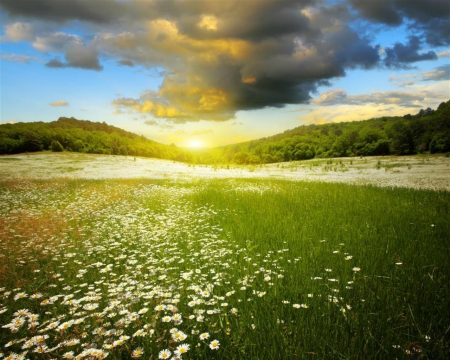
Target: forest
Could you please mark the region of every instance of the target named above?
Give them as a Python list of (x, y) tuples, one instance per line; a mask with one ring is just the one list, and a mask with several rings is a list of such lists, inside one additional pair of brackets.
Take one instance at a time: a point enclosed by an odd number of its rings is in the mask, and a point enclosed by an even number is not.
[(221, 147), (199, 153), (197, 161), (201, 163), (229, 162), (241, 164), (253, 164), (270, 163), (319, 158), (345, 157), (354, 156), (411, 155), (419, 153), (450, 153), (450, 100), (440, 104), (435, 111), (430, 108), (422, 109), (415, 115), (408, 114), (401, 117), (384, 117), (362, 121), (346, 122), (315, 125), (301, 126), (270, 137)]
[(270, 137), (210, 149), (190, 150), (159, 143), (116, 127), (102, 123), (64, 117), (52, 122), (38, 122), (7, 124), (0, 125), (0, 154), (13, 154), (48, 150), (57, 152), (66, 151), (100, 154), (125, 155), (149, 157), (201, 164), (235, 163), (240, 164), (259, 164), (320, 158), (385, 155), (411, 155), (419, 153), (450, 153), (450, 101), (440, 103), (436, 111), (430, 108), (422, 109), (415, 115), (408, 114), (401, 117), (384, 117), (362, 121), (306, 125), (298, 127)]
[(85, 120), (78, 120), (74, 118), (61, 117), (56, 121), (47, 123), (39, 122), (8, 124), (0, 124), (0, 154), (13, 154), (49, 150), (58, 152), (65, 151), (98, 154), (125, 155), (139, 156), (174, 160), (186, 162), (191, 160), (189, 152), (177, 147), (158, 143), (141, 136), (107, 124)]

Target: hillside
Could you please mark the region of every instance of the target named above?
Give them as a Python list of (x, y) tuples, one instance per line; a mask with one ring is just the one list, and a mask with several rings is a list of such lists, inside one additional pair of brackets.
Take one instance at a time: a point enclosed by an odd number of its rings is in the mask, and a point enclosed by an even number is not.
[(431, 109), (421, 110), (415, 115), (408, 114), (402, 117), (385, 117), (363, 121), (301, 126), (270, 137), (216, 148), (192, 151), (158, 143), (146, 138), (107, 124), (63, 117), (55, 121), (47, 123), (42, 122), (7, 124), (0, 125), (0, 154), (11, 154), (47, 150), (60, 151), (64, 150), (87, 153), (140, 156), (207, 164), (220, 163), (256, 164), (330, 157), (389, 155), (410, 155), (423, 152), (438, 153), (450, 153), (450, 100), (445, 103), (441, 103), (436, 111)]
[(250, 141), (209, 150), (198, 154), (196, 160), (201, 163), (226, 162), (231, 162), (243, 164), (255, 164), (321, 158), (355, 156), (396, 155), (410, 155), (423, 152), (438, 153), (450, 152), (450, 100), (445, 103), (441, 103), (436, 111), (431, 109), (421, 110), (415, 115), (408, 114), (402, 117), (385, 117), (361, 121), (336, 123), (317, 125), (301, 126), (270, 137)]
[(107, 124), (72, 118), (61, 117), (56, 121), (47, 123), (41, 122), (6, 124), (0, 125), (0, 154), (11, 154), (46, 150), (61, 151), (65, 150), (77, 152), (101, 154), (126, 155), (140, 156), (183, 161), (189, 161), (191, 156), (188, 152), (173, 146), (166, 145), (155, 142), (144, 137)]

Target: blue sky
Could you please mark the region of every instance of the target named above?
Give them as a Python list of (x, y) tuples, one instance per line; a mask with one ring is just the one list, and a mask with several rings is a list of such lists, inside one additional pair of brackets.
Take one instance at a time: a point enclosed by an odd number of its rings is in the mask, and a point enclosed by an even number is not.
[(0, 6), (1, 31), (0, 38), (1, 122), (55, 121), (60, 116), (103, 122), (140, 134), (159, 142), (181, 146), (218, 146), (272, 135), (304, 124), (362, 120), (374, 117), (417, 113), (422, 108), (435, 107), (450, 98), (450, 8), (446, 1), (436, 0), (428, 2), (412, 0), (268, 1), (140, 0), (117, 1), (57, 0), (35, 0), (33, 9), (27, 0), (4, 0)]

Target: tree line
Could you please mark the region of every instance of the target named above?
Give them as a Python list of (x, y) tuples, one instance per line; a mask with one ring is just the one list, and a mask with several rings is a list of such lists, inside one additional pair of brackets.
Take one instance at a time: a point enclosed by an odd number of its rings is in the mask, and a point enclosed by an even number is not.
[(47, 123), (39, 122), (4, 124), (0, 125), (0, 154), (14, 154), (28, 152), (34, 152), (46, 150), (59, 151), (68, 151), (98, 154), (125, 155), (140, 156), (183, 161), (189, 161), (190, 154), (182, 149), (176, 147), (158, 143), (143, 137), (105, 123), (93, 122), (86, 120), (78, 120), (74, 118), (61, 117), (56, 121)]
[(320, 158), (359, 156), (392, 155), (411, 155), (424, 152), (433, 153), (450, 153), (450, 100), (440, 104), (436, 110), (428, 109), (423, 109), (414, 115), (408, 114), (402, 117), (384, 117), (362, 121), (334, 123), (317, 125), (301, 126), (270, 137), (222, 147), (202, 152), (197, 155), (197, 161), (205, 163), (224, 162), (231, 162), (241, 164), (257, 164)]
[(409, 155), (426, 152), (433, 153), (450, 153), (450, 100), (440, 104), (436, 110), (429, 109), (421, 110), (415, 115), (408, 114), (402, 117), (384, 117), (362, 121), (301, 126), (270, 137), (216, 148), (191, 151), (171, 145), (164, 145), (116, 127), (102, 123), (63, 117), (50, 123), (39, 122), (4, 124), (0, 125), (0, 154), (13, 154), (46, 150), (59, 151), (70, 151), (87, 153), (140, 156), (174, 160), (185, 162), (204, 164), (221, 163), (258, 164), (318, 158), (384, 155)]

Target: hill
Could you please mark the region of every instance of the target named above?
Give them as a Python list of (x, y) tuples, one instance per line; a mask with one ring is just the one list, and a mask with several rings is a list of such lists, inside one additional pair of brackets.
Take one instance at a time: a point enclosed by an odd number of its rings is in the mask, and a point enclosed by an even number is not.
[(437, 110), (429, 109), (421, 110), (415, 115), (408, 114), (402, 117), (384, 117), (362, 121), (348, 122), (303, 126), (298, 127), (270, 137), (226, 146), (205, 151), (197, 154), (196, 161), (203, 163), (215, 163), (232, 162), (242, 164), (256, 164), (309, 159), (317, 157), (321, 158), (355, 156), (395, 155), (411, 155), (424, 152), (437, 153), (443, 153), (450, 152), (450, 100), (440, 104)]
[(6, 124), (0, 125), (0, 154), (11, 154), (46, 150), (61, 151), (65, 150), (79, 152), (101, 154), (128, 155), (150, 157), (183, 161), (190, 161), (190, 153), (177, 147), (161, 144), (122, 129), (103, 123), (80, 120), (73, 118), (60, 117), (57, 121), (47, 123), (41, 122)]
[(257, 164), (331, 157), (390, 155), (410, 155), (423, 152), (438, 153), (450, 153), (450, 100), (440, 104), (436, 110), (429, 109), (421, 110), (415, 115), (408, 114), (402, 117), (385, 117), (363, 121), (301, 126), (270, 137), (216, 148), (192, 151), (158, 143), (141, 136), (107, 124), (63, 117), (48, 123), (41, 122), (6, 124), (0, 125), (0, 154), (11, 154), (47, 150), (60, 151), (64, 150), (89, 153), (140, 156), (206, 164), (220, 163)]

